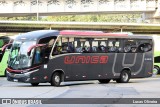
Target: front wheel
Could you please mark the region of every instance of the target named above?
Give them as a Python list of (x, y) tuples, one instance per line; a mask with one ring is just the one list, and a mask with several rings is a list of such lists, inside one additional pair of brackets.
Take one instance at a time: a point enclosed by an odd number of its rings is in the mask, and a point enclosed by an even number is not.
[(103, 79), (101, 80), (97, 80), (101, 83), (109, 83), (110, 81), (110, 79)]
[(40, 84), (38, 83), (31, 83), (32, 86), (38, 86)]
[(51, 80), (51, 85), (54, 86), (60, 86), (61, 81), (61, 77), (60, 73), (56, 72), (55, 72), (52, 77)]
[(128, 83), (131, 76), (130, 72), (126, 70), (125, 70), (121, 72), (120, 78), (115, 81), (118, 83)]

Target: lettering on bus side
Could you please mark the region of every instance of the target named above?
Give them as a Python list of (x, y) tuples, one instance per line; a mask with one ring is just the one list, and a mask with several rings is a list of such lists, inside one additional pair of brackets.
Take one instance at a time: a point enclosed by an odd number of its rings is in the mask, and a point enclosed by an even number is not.
[(102, 64), (106, 64), (108, 61), (108, 56), (65, 56), (64, 61), (65, 64), (99, 64), (97, 63)]

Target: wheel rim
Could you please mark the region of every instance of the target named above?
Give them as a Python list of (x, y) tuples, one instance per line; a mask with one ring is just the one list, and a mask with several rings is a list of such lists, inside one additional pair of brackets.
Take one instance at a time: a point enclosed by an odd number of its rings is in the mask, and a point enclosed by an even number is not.
[(60, 82), (60, 78), (57, 74), (55, 77), (55, 82), (58, 83)]
[(127, 81), (128, 79), (128, 74), (126, 73), (124, 73), (122, 77), (124, 81)]
[(153, 74), (156, 75), (158, 73), (158, 69), (154, 68), (153, 70)]

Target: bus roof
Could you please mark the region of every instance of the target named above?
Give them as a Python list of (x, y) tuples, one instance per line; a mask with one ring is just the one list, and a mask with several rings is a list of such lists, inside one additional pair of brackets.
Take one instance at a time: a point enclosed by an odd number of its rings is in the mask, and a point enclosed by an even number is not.
[(22, 34), (16, 37), (16, 40), (38, 40), (42, 38), (53, 36), (58, 36), (59, 35), (59, 31), (57, 30), (36, 30), (38, 31), (34, 31)]
[(57, 35), (65, 36), (70, 37), (68, 36), (81, 37), (105, 37), (116, 38), (114, 37), (119, 38), (130, 38), (145, 39), (152, 39), (152, 37), (150, 36), (142, 36), (136, 35), (138, 36), (134, 35), (130, 35), (122, 33), (105, 33), (101, 31), (87, 31), (71, 30), (64, 30), (60, 31), (56, 30), (37, 30), (39, 31), (34, 31), (26, 33), (19, 35), (14, 39), (17, 40), (38, 40), (42, 38), (53, 36), (59, 36)]

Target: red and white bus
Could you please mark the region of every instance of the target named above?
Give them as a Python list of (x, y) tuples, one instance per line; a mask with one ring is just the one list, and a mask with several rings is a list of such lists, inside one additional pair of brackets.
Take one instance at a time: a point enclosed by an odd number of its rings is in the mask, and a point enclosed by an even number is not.
[(70, 81), (95, 80), (97, 80), (101, 83), (108, 83), (112, 79), (119, 83), (127, 83), (130, 78), (141, 78), (148, 77), (152, 76), (153, 64), (153, 42), (152, 37), (146, 36), (129, 36), (126, 34), (121, 34), (107, 33), (92, 31), (71, 31), (63, 30), (65, 31), (49, 30), (40, 30), (26, 33), (21, 35), (17, 37), (12, 45), (9, 57), (8, 68), (6, 69), (8, 81), (15, 81), (29, 83), (36, 87), (40, 83), (44, 83), (48, 82), (55, 86), (59, 86), (61, 82)]

